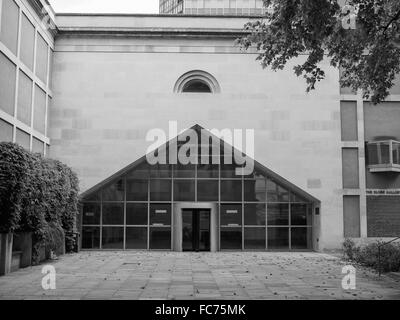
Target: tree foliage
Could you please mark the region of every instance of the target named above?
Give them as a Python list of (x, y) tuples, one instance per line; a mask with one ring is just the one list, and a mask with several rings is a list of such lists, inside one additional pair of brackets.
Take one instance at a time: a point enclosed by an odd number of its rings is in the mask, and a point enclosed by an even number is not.
[[(329, 59), (331, 65), (342, 70), (340, 82), (342, 87), (350, 87), (355, 91), (362, 90), (364, 98), (371, 99), (375, 104), (383, 101), (389, 94), (389, 90), (394, 84), (395, 77), (400, 71), (400, 48), (399, 43), (400, 17), (400, 0), (349, 0), (345, 2), (350, 6), (343, 7), (344, 1), (339, 5), (337, 0), (264, 0), (265, 7), (269, 9), (263, 18), (257, 21), (246, 24), (245, 28), (249, 33), (237, 41), (245, 51), (254, 45), (259, 52), (258, 59), (264, 67), (270, 67), (275, 71), (283, 69), (289, 61), (304, 54), (306, 59), (294, 67), (294, 71), (297, 76), (302, 76), (306, 79), (307, 87), (307, 92), (314, 89), (317, 83), (325, 78), (325, 72), (320, 66), (325, 57)], [(354, 29), (344, 29), (347, 20), (353, 18), (347, 8), (354, 8), (356, 25)]]
[(59, 161), (45, 158), (38, 154), (31, 154), (13, 143), (0, 143), (0, 193), (1, 214), (0, 214), (1, 232), (10, 232), (19, 231), (33, 233), (33, 259), (37, 261), (40, 247), (45, 246), (52, 250), (60, 244), (60, 238), (64, 238), (64, 232), (66, 237), (67, 250), (71, 250), (74, 245), (72, 236), (78, 212), (78, 204), (79, 182), (77, 176), (70, 168)]

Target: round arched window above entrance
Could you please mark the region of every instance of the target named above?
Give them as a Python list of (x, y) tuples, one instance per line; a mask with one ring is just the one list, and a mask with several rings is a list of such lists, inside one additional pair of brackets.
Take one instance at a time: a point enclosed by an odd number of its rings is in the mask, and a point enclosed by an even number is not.
[(179, 78), (175, 85), (174, 90), (175, 93), (220, 93), (220, 87), (216, 79), (210, 74), (204, 71), (199, 70), (195, 70), (186, 73)]

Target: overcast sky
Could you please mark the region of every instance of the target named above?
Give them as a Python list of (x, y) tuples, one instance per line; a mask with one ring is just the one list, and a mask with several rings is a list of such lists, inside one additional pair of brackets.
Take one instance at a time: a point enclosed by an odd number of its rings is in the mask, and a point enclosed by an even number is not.
[(159, 13), (159, 0), (49, 0), (55, 12), (82, 13)]

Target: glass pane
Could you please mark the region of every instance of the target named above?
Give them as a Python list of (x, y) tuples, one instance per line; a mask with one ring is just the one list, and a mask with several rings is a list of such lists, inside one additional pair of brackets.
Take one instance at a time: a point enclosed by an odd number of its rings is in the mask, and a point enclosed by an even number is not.
[(266, 248), (266, 229), (264, 228), (245, 228), (244, 241), (245, 249), (256, 249), (265, 250)]
[(101, 201), (101, 194), (100, 192), (96, 192), (96, 193), (91, 194), (84, 198), (84, 201), (88, 201), (88, 202), (92, 201), (96, 202), (97, 201)]
[(102, 249), (123, 249), (124, 228), (120, 227), (103, 227), (102, 232)]
[(200, 201), (218, 201), (219, 188), (219, 184), (218, 180), (198, 180), (197, 192), (198, 192), (197, 200)]
[(103, 210), (102, 215), (103, 213), (102, 221), (103, 225), (123, 225), (124, 223), (124, 204), (113, 203), (109, 203), (107, 204), (103, 204)]
[(147, 203), (140, 204), (136, 204), (128, 203), (126, 206), (126, 224), (129, 225), (147, 225), (148, 223), (148, 207)]
[(99, 249), (100, 247), (100, 227), (83, 227), (82, 230), (82, 249)]
[(171, 180), (151, 180), (150, 183), (151, 191), (150, 200), (153, 201), (171, 201)]
[(172, 177), (172, 169), (171, 171), (172, 166), (167, 164), (157, 164), (155, 165), (151, 165), (150, 168), (150, 176), (153, 178), (168, 178)]
[(150, 209), (150, 224), (152, 225), (156, 224), (165, 225), (171, 225), (171, 204), (151, 204)]
[(307, 225), (312, 225), (311, 217), (310, 214), (310, 210), (308, 210), (308, 205), (306, 204), (292, 204), (291, 207), (291, 225), (300, 225), (298, 226)]
[(289, 225), (289, 205), (287, 204), (268, 204), (268, 208), (267, 212), (268, 218), (268, 225), (272, 226), (277, 225)]
[(270, 202), (289, 202), (289, 191), (280, 186), (271, 180), (267, 180), (267, 201)]
[(126, 230), (126, 249), (147, 249), (147, 227), (143, 228), (144, 227), (135, 228), (131, 227), (127, 227)]
[(380, 142), (372, 143), (368, 144), (368, 161), (370, 165), (389, 164), (390, 162), (390, 143), (391, 142), (388, 141), (384, 142)]
[(103, 189), (103, 201), (123, 201), (124, 199), (124, 180), (120, 179), (115, 183)]
[(393, 142), (393, 164), (400, 165), (400, 143), (396, 142)]
[(266, 177), (263, 173), (256, 169), (254, 169), (252, 173), (253, 174), (247, 175), (245, 175), (246, 180), (247, 179), (252, 179), (250, 178), (257, 179), (266, 179)]
[(221, 250), (242, 250), (242, 229), (240, 228), (221, 228)]
[(83, 207), (83, 225), (100, 225), (100, 204), (84, 204)]
[(291, 228), (291, 245), (292, 249), (310, 249), (312, 246), (312, 232), (311, 234), (312, 229), (310, 228)]
[(219, 157), (206, 156), (204, 159), (208, 159), (208, 164), (203, 164), (201, 159), (200, 157), (198, 168), (198, 173), (197, 171), (198, 178), (219, 178)]
[(306, 199), (302, 198), (303, 197), (297, 195), (292, 192), (290, 192), (290, 200), (293, 204), (293, 202), (302, 203), (306, 203), (307, 201)]
[(266, 205), (264, 204), (245, 204), (244, 209), (244, 217), (245, 225), (264, 225), (265, 227), (266, 221)]
[(193, 180), (175, 180), (174, 183), (174, 201), (195, 201), (195, 181)]
[(266, 200), (266, 181), (264, 180), (245, 180), (244, 183), (244, 193), (245, 201), (252, 202), (265, 202)]
[(127, 174), (127, 178), (146, 179), (150, 176), (149, 166), (146, 162), (139, 165), (133, 170), (129, 173)]
[(274, 250), (275, 249), (289, 249), (289, 228), (268, 228), (268, 249)]
[(221, 183), (221, 201), (242, 201), (242, 181), (240, 180), (222, 180)]
[(193, 211), (185, 210), (182, 213), (182, 247), (183, 251), (192, 251), (194, 246), (193, 241)]
[(196, 166), (191, 164), (187, 165), (184, 165), (178, 164), (174, 166), (174, 177), (177, 178), (194, 178), (195, 176), (195, 174)]
[(221, 226), (236, 225), (242, 225), (242, 205), (240, 204), (234, 205), (236, 204), (224, 204), (222, 205), (221, 206), (221, 210), (220, 220)]
[(151, 227), (150, 230), (150, 249), (157, 249), (161, 250), (162, 249), (166, 249), (170, 250), (171, 248), (171, 229), (169, 228), (157, 228)]
[(148, 199), (148, 180), (129, 180), (128, 178), (127, 183), (127, 192), (126, 197), (127, 195), (127, 201), (147, 201)]

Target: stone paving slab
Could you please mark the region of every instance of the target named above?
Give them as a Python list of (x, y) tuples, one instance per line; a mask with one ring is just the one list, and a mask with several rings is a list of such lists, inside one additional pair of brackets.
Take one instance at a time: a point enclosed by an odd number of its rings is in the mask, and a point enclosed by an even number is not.
[(59, 261), (47, 262), (56, 268), (56, 290), (43, 290), (41, 283), (44, 275), (41, 273), (43, 265), (27, 268), (0, 278), (0, 300), (68, 300), (72, 299), (89, 300), (139, 300), (154, 299), (187, 300), (211, 299), (216, 300), (255, 300), (360, 299), (400, 299), (400, 279), (389, 275), (379, 278), (377, 274), (368, 269), (357, 267), (357, 290), (343, 290), (341, 285), (343, 276), (342, 269), (347, 263), (332, 255), (319, 253), (247, 253), (237, 252), (223, 253), (125, 252), (82, 252), (78, 254), (62, 256)]

